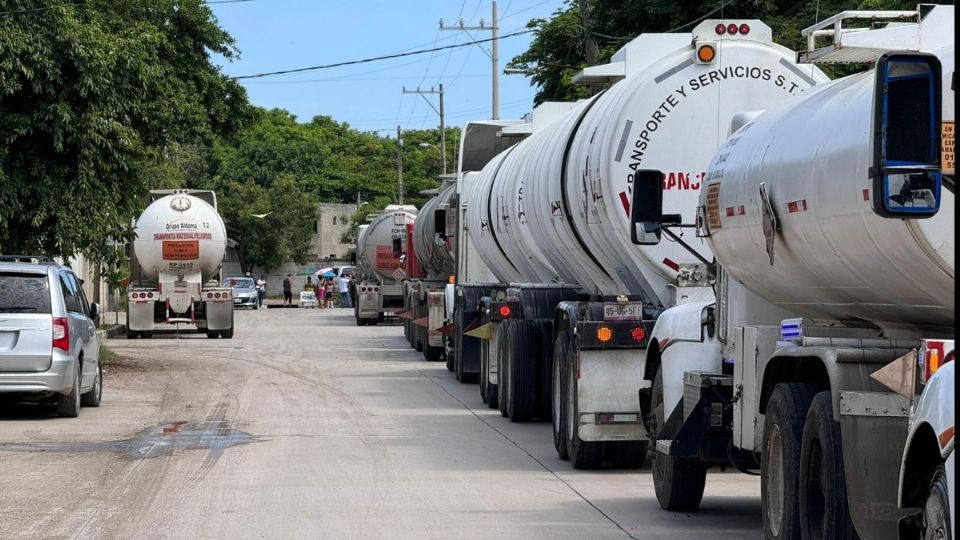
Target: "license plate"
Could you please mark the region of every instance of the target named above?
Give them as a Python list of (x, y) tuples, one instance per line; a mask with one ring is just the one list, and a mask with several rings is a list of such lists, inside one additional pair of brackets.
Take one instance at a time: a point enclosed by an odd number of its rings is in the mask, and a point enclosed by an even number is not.
[(617, 302), (608, 302), (604, 304), (604, 320), (643, 320), (643, 302), (629, 302), (621, 304)]

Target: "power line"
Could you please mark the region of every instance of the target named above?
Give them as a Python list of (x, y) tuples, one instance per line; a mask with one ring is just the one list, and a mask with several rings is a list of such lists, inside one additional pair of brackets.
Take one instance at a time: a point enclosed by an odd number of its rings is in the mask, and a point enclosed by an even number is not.
[(373, 62), (383, 60), (429, 53), (437, 51), (471, 46), (477, 43), (491, 42), (495, 39), (504, 39), (530, 33), (536, 31), (535, 29), (527, 29), (507, 34), (501, 35), (497, 38), (490, 38), (472, 41), (468, 43), (464, 43), (418, 50), (409, 52), (374, 57), (358, 60), (347, 61), (330, 64), (321, 65), (247, 75), (232, 77), (238, 80), (261, 78), (270, 76), (304, 72)]

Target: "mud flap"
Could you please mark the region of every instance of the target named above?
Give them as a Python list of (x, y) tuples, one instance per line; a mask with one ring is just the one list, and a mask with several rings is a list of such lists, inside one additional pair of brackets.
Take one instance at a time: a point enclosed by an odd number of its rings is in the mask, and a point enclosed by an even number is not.
[(898, 525), (901, 517), (909, 517), (910, 510), (905, 510), (902, 516), (898, 506), (899, 472), (909, 424), (909, 401), (901, 396), (887, 392), (841, 392), (839, 412), (848, 506), (858, 535), (862, 538), (896, 540), (898, 536)]

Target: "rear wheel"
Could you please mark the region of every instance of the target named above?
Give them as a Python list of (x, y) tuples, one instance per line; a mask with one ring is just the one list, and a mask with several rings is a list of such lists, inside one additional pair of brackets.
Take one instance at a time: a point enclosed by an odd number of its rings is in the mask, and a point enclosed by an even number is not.
[(831, 391), (823, 391), (814, 396), (805, 420), (801, 449), (799, 471), (801, 481), (799, 507), (801, 519), (801, 534), (803, 538), (812, 538), (836, 540), (853, 539), (855, 535), (847, 505), (842, 448), (839, 423), (833, 419)]
[(207, 329), (206, 334), (209, 339), (214, 339), (218, 337), (219, 337), (220, 333), (219, 331), (211, 330)]
[(499, 330), (498, 351), (498, 409), (503, 417), (508, 417), (509, 413), (509, 402), (511, 398), (510, 369), (510, 349), (508, 344), (510, 340), (510, 335), (513, 330), (513, 321), (502, 321)]
[(551, 392), (552, 414), (552, 428), (555, 448), (560, 459), (569, 459), (566, 434), (567, 430), (567, 410), (565, 404), (567, 400), (566, 392), (567, 386), (566, 378), (569, 347), (569, 334), (566, 330), (558, 333), (555, 343), (552, 367), (552, 388)]
[[(651, 467), (657, 501), (663, 509), (673, 511), (691, 511), (698, 509), (705, 488), (706, 466), (699, 461), (671, 456), (655, 451), (651, 463)], [(651, 440), (656, 440), (658, 431), (665, 423), (666, 416), (663, 394), (663, 379), (662, 370), (657, 371), (651, 393), (651, 407), (653, 418), (653, 428)]]
[(426, 346), (423, 350), (425, 359), (428, 361), (438, 361), (442, 359), (444, 350), (443, 347)]
[(930, 486), (930, 490), (923, 509), (923, 540), (950, 539), (952, 530), (949, 500), (948, 482), (945, 468), (942, 463), (935, 471)]
[(87, 407), (99, 407), (102, 395), (102, 365), (98, 364), (93, 388), (89, 391), (81, 396), (81, 405)]
[(512, 330), (508, 337), (507, 346), (509, 350), (510, 365), (509, 370), (509, 387), (508, 414), (512, 422), (530, 422), (537, 414), (538, 409), (535, 391), (535, 364), (537, 360), (534, 346), (533, 325), (519, 320), (511, 326)]
[(131, 330), (128, 325), (126, 328), (126, 338), (129, 339), (135, 339), (139, 336), (139, 332)]
[(567, 379), (566, 405), (567, 413), (567, 447), (569, 459), (573, 467), (577, 469), (593, 469), (601, 466), (603, 455), (603, 443), (598, 441), (584, 441), (580, 438), (578, 429), (580, 416), (578, 400), (578, 385), (577, 368), (575, 358), (571, 353), (566, 375)]
[(621, 469), (637, 469), (642, 467), (644, 463), (647, 451), (647, 441), (621, 441), (607, 443), (607, 448), (610, 453), (610, 457), (613, 467)]
[(57, 409), (59, 416), (64, 417), (74, 418), (78, 417), (81, 406), (80, 383), (81, 372), (79, 362), (78, 362), (72, 387), (70, 393), (66, 395), (59, 395), (57, 398)]
[(817, 390), (815, 385), (793, 383), (782, 383), (775, 386), (767, 405), (764, 429), (761, 466), (761, 497), (764, 532), (767, 539), (792, 539), (801, 537), (800, 493), (800, 463), (804, 424), (806, 416)]

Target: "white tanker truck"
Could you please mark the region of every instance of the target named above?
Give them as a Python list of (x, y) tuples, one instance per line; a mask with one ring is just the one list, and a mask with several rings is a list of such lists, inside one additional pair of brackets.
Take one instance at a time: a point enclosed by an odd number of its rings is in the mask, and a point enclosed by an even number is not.
[[(655, 447), (652, 474), (660, 506), (671, 511), (696, 509), (701, 501), (707, 466), (734, 466), (742, 470), (760, 469), (765, 538), (852, 538), (898, 538), (897, 480), (913, 395), (918, 388), (917, 366), (908, 364), (911, 349), (925, 350), (925, 339), (950, 340), (955, 334), (953, 141), (954, 7), (924, 7), (924, 12), (845, 12), (804, 31), (812, 41), (801, 57), (818, 62), (876, 62), (876, 69), (823, 84), (766, 112), (747, 114), (749, 122), (735, 131), (709, 164), (696, 217), (663, 214), (658, 201), (663, 185), (655, 179), (636, 184), (633, 223), (636, 242), (654, 245), (676, 225), (690, 223), (716, 256), (705, 270), (716, 291), (716, 301), (691, 302), (661, 313), (651, 335), (640, 400)], [(911, 486), (904, 501), (914, 517), (903, 524), (918, 539), (924, 498), (923, 471), (933, 472), (944, 457), (936, 448), (904, 466)], [(874, 29), (849, 29), (857, 19), (869, 19)], [(829, 36), (833, 45), (815, 50), (814, 39)], [(899, 379), (905, 396), (884, 387)]]
[(557, 111), (557, 118), (542, 127), (532, 126), (532, 135), (487, 163), (470, 197), (466, 214), (470, 239), (497, 280), (481, 302), (484, 325), (467, 334), (491, 338), (479, 363), (482, 398), (515, 421), (552, 418), (556, 451), (578, 468), (598, 467), (607, 457), (617, 467), (638, 467), (646, 457), (647, 434), (636, 396), (643, 383), (644, 363), (649, 334), (658, 315), (670, 305), (713, 298), (706, 271), (709, 254), (706, 243), (690, 234), (677, 236), (672, 242), (638, 248), (630, 240), (630, 216), (633, 186), (653, 169), (664, 171), (664, 206), (692, 221), (708, 162), (725, 137), (737, 111), (767, 108), (827, 79), (814, 66), (796, 66), (793, 52), (772, 42), (771, 28), (756, 20), (713, 20), (701, 22), (690, 34), (642, 34), (614, 55), (610, 64), (584, 69), (579, 82), (616, 82), (604, 93)]
[(149, 197), (150, 204), (136, 221), (136, 237), (131, 254), (131, 280), (128, 290), (127, 317), (127, 339), (151, 337), (156, 324), (191, 324), (211, 338), (219, 337), (232, 338), (234, 330), (232, 289), (221, 287), (219, 276), (226, 248), (226, 228), (216, 208), (216, 197), (213, 191), (179, 190), (152, 190)]
[(442, 359), (444, 352), (444, 335), (440, 330), (446, 323), (444, 300), (444, 291), (454, 273), (453, 240), (448, 233), (448, 216), (455, 221), (456, 213), (448, 212), (454, 199), (456, 185), (454, 177), (444, 178), (436, 195), (423, 205), (419, 213), (421, 217), (413, 225), (407, 243), (412, 245), (415, 258), (425, 275), (404, 281), (404, 316), (408, 321), (405, 326), (411, 346), (422, 352), (427, 360), (434, 361)]
[(403, 293), (401, 283), (406, 274), (403, 263), (403, 257), (406, 250), (406, 226), (415, 222), (417, 209), (409, 205), (389, 205), (358, 233), (356, 253), (359, 278), (351, 281), (351, 286), (355, 287), (356, 299), (354, 310), (357, 326), (374, 325), (383, 320), (385, 313), (400, 312), (403, 306)]

